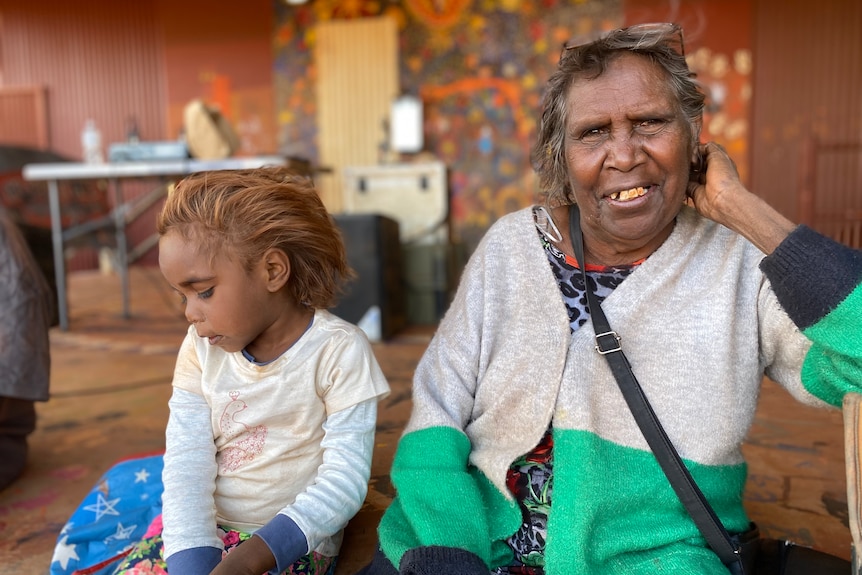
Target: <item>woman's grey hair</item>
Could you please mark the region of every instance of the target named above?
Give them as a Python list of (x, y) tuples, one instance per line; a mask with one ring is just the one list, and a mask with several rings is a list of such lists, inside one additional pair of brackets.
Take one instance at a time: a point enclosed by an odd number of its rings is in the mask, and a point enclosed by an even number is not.
[(532, 151), (532, 163), (539, 179), (540, 190), (549, 205), (574, 203), (574, 198), (570, 184), (565, 152), (566, 132), (569, 89), (576, 79), (593, 79), (601, 75), (612, 61), (623, 53), (630, 52), (646, 57), (657, 64), (666, 72), (670, 86), (690, 127), (692, 149), (698, 143), (704, 104), (704, 93), (685, 61), (682, 32), (678, 24), (663, 24), (641, 24), (613, 31), (590, 43), (564, 48), (557, 69), (550, 77), (544, 99), (537, 139)]

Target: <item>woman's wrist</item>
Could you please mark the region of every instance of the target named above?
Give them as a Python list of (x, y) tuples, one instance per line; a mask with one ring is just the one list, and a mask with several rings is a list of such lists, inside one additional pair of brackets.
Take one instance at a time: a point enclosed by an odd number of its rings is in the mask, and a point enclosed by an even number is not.
[(738, 233), (747, 239), (765, 254), (770, 254), (795, 229), (796, 225), (773, 208), (761, 198), (742, 188), (739, 193), (733, 194), (724, 209), (720, 210), (722, 217), (716, 221)]

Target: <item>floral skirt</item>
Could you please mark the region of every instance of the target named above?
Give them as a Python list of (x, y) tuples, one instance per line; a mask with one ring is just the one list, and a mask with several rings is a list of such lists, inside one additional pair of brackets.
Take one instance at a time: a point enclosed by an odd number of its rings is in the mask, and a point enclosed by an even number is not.
[[(164, 547), (162, 537), (162, 527), (161, 514), (152, 523), (145, 534), (142, 540), (137, 543), (114, 571), (114, 575), (138, 575), (153, 574), (164, 575), (168, 574), (167, 567), (164, 557)], [(327, 557), (313, 551), (302, 557), (285, 570), (281, 575), (298, 575), (302, 574), (317, 575), (333, 575), (336, 561), (336, 557)], [(228, 553), (241, 543), (251, 537), (251, 534), (234, 530), (225, 530), (219, 527), (218, 533), (224, 544), (224, 554)]]

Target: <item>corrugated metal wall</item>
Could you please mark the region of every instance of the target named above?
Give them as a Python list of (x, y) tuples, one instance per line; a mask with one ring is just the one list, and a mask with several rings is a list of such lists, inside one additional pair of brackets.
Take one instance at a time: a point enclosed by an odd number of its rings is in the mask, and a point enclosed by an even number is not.
[[(43, 123), (47, 126), (46, 148), (72, 160), (80, 160), (82, 155), (80, 135), (86, 119), (92, 118), (100, 130), (105, 155), (110, 143), (126, 140), (130, 120), (135, 119), (141, 138), (153, 140), (164, 139), (166, 101), (161, 37), (152, 0), (138, 0), (132, 2), (37, 0), (27, 2), (0, 0), (0, 68), (3, 85), (8, 91), (20, 86), (38, 86), (46, 93)], [(94, 236), (91, 241), (67, 247), (67, 265), (70, 270), (98, 267), (98, 249), (106, 237)], [(147, 192), (150, 186), (131, 183), (123, 187), (127, 197), (136, 197)], [(27, 143), (34, 141), (31, 134), (12, 134), (6, 142)], [(145, 222), (134, 222), (130, 230), (130, 236), (141, 235), (134, 230)], [(26, 130), (28, 124), (23, 122), (17, 126)], [(147, 220), (147, 230), (153, 227)]]
[[(831, 214), (862, 215), (862, 153), (848, 144), (862, 142), (862, 3), (857, 0), (824, 0), (814, 3), (803, 0), (758, 0), (756, 4), (754, 94), (752, 148), (752, 189), (793, 220), (809, 222), (826, 233), (837, 234), (827, 221)], [(807, 186), (812, 196), (807, 199), (802, 195)]]
[(74, 159), (81, 158), (80, 132), (87, 118), (93, 118), (100, 129), (105, 144), (124, 140), (127, 132), (127, 118), (136, 118), (142, 137), (153, 140), (161, 139), (165, 128), (165, 90), (162, 49), (152, 0), (128, 2), (40, 0), (32, 2), (0, 0), (0, 67), (3, 85), (7, 87), (41, 85), (47, 89), (47, 117), (50, 147), (56, 152)]
[[(102, 134), (103, 148), (127, 138), (130, 117), (136, 120), (140, 138), (145, 141), (171, 140), (178, 136), (182, 109), (190, 99), (199, 97), (222, 104), (227, 117), (234, 121), (246, 154), (275, 154), (276, 125), (272, 86), (272, 0), (247, 0), (241, 4), (203, 0), (136, 0), (130, 3), (113, 0), (0, 0), (0, 89), (14, 91), (23, 86), (35, 86), (45, 91), (46, 112), (41, 116), (47, 127), (45, 139), (39, 141), (24, 122), (0, 127), (0, 143), (30, 144), (47, 140), (46, 147), (72, 160), (82, 159), (80, 133), (87, 119), (92, 117)], [(130, 240), (149, 237), (155, 217), (155, 209), (128, 226)], [(81, 250), (68, 257), (70, 270), (97, 266), (96, 257)], [(150, 183), (126, 182), (122, 188), (126, 197), (137, 197), (150, 191)], [(142, 261), (155, 264), (154, 249)], [(5, 127), (22, 132), (4, 137)], [(213, 86), (228, 87), (217, 92)]]
[(279, 42), (273, 31), (275, 4), (284, 0), (244, 0), (240, 3), (208, 0), (155, 0), (163, 37), (167, 94), (167, 139), (175, 138), (181, 130), (183, 109), (192, 99), (202, 98), (209, 104), (216, 106), (233, 125), (242, 143), (237, 155), (273, 154), (278, 152), (277, 135), (278, 127), (273, 86), (273, 42)]
[(25, 86), (6, 88), (0, 85), (0, 144), (5, 144), (29, 147), (44, 150), (48, 149), (50, 144), (47, 122), (47, 112), (46, 91), (44, 86)]

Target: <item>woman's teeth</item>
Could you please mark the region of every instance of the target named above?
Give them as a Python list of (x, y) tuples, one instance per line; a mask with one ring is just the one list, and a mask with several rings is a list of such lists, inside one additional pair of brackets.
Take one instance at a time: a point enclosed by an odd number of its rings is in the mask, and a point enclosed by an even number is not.
[(628, 201), (644, 195), (646, 191), (644, 187), (638, 187), (626, 190), (625, 190), (611, 194), (610, 197), (611, 199), (619, 201)]

